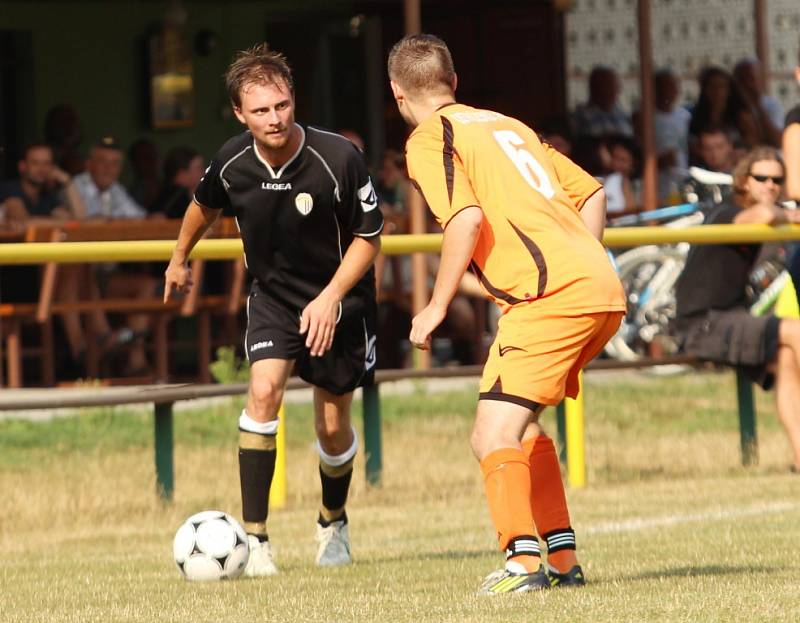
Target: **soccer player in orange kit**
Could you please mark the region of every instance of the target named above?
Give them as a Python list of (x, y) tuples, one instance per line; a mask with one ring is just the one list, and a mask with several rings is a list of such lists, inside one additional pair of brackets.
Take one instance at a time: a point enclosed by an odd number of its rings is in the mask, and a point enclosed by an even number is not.
[[(579, 391), (578, 374), (617, 330), (625, 310), (625, 293), (600, 241), (605, 223), (605, 197), (601, 185), (582, 169), (538, 139), (534, 131), (514, 118), (456, 103), (457, 80), (449, 50), (443, 41), (429, 34), (402, 38), (390, 51), (388, 66), (391, 87), (401, 115), (413, 129), (406, 146), (409, 174), (444, 230), (441, 262), (430, 303), (413, 319), (410, 340), (417, 348), (429, 349), (431, 333), (442, 321), (464, 271), (470, 265), (487, 293), (502, 310), (498, 331), (483, 372), (471, 444), (481, 466), (489, 508), (506, 561), (504, 568), (487, 576), (479, 592), (485, 594), (519, 592), (586, 583), (575, 553), (575, 536), (572, 530), (555, 447), (537, 423), (544, 406), (557, 404), (566, 396), (575, 397)], [(547, 546), (547, 568), (542, 564), (537, 529)]]

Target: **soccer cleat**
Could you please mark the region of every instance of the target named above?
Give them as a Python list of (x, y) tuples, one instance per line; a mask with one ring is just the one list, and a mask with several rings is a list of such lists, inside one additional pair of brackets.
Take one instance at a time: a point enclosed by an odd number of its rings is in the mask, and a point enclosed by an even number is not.
[(579, 565), (574, 565), (568, 572), (561, 574), (551, 567), (548, 567), (548, 576), (552, 588), (562, 587), (585, 586), (586, 582), (582, 569)]
[(528, 573), (520, 573), (506, 569), (500, 569), (490, 574), (484, 579), (483, 583), (478, 591), (478, 595), (492, 595), (504, 593), (521, 592), (528, 592), (549, 589), (551, 585), (547, 575), (541, 565), (536, 572)]
[(319, 543), (319, 547), (316, 558), (317, 566), (330, 567), (346, 565), (352, 563), (352, 559), (350, 551), (349, 532), (347, 521), (342, 520), (332, 522), (327, 526), (323, 526), (317, 522), (317, 530), (316, 539)]
[(248, 561), (243, 574), (247, 577), (263, 577), (277, 574), (278, 570), (274, 561), (271, 547), (268, 541), (260, 542), (256, 536), (248, 534), (248, 542), (250, 550)]

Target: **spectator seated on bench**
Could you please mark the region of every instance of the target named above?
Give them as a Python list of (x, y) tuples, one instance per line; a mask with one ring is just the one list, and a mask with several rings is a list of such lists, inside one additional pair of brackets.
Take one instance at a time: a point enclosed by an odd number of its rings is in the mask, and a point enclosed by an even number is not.
[(26, 146), (18, 163), (19, 179), (0, 182), (0, 220), (3, 226), (10, 229), (24, 229), (31, 219), (60, 219), (71, 218), (75, 211), (81, 209), (79, 197), (70, 183), (70, 176), (54, 164), (52, 148), (45, 143), (31, 143)]
[[(749, 312), (746, 290), (751, 270), (760, 250), (760, 244), (693, 245), (676, 288), (677, 311), (676, 331), (686, 353), (701, 359), (734, 366), (745, 371), (752, 380), (766, 389), (775, 386), (778, 415), (787, 433), (793, 452), (792, 471), (800, 472), (800, 320), (778, 318), (774, 316), (754, 317)], [(777, 206), (785, 173), (783, 162), (775, 149), (762, 146), (749, 152), (734, 168), (735, 201), (721, 204), (705, 219), (708, 224), (771, 224), (800, 222), (800, 214)]]
[[(82, 201), (84, 212), (75, 215), (80, 219), (141, 219), (147, 216), (146, 211), (131, 198), (119, 182), (123, 164), (123, 151), (113, 138), (105, 137), (91, 147), (85, 172), (75, 177), (73, 184)], [(116, 298), (153, 299), (161, 282), (146, 266), (121, 266), (113, 264), (98, 264), (87, 272), (83, 267), (73, 266), (63, 268), (56, 293), (56, 301), (74, 301), (81, 296), (81, 288), (88, 290), (82, 295), (97, 299), (105, 297)], [(122, 376), (143, 376), (149, 372), (150, 364), (146, 356), (143, 337), (152, 331), (148, 314), (128, 314), (121, 330), (113, 330), (103, 310), (98, 309), (89, 316), (103, 351), (109, 352), (120, 345), (127, 345), (127, 361), (122, 365)], [(74, 359), (80, 362), (87, 347), (85, 334), (78, 313), (67, 313), (62, 316), (70, 348)]]

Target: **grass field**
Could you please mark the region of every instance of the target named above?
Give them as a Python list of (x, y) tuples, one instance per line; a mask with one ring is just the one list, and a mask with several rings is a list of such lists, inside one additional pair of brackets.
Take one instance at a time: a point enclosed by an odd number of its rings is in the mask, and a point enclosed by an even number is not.
[[(360, 459), (349, 505), (355, 565), (341, 570), (320, 570), (313, 566), (313, 526), (319, 495), (309, 406), (288, 406), (288, 505), (270, 516), (270, 532), (282, 574), (273, 578), (200, 585), (182, 581), (171, 557), (171, 536), (185, 517), (201, 509), (218, 508), (239, 514), (235, 404), (175, 415), (176, 497), (172, 505), (161, 505), (154, 493), (152, 418), (146, 413), (97, 410), (44, 423), (0, 421), (0, 621), (82, 621), (248, 621), (609, 621), (800, 621), (797, 550), (800, 533), (800, 478), (788, 474), (788, 445), (775, 417), (771, 396), (758, 393), (760, 465), (750, 469), (740, 467), (734, 379), (730, 373), (658, 378), (632, 374), (598, 375), (586, 376), (588, 488), (568, 491), (582, 561), (590, 583), (585, 589), (553, 591), (542, 594), (479, 598), (473, 594), (483, 576), (501, 564), (484, 503), (478, 469), (466, 445), (476, 398), (473, 392), (427, 394), (422, 386), (412, 396), (384, 398), (384, 485), (366, 487)], [(545, 414), (544, 423), (553, 429), (552, 414)]]

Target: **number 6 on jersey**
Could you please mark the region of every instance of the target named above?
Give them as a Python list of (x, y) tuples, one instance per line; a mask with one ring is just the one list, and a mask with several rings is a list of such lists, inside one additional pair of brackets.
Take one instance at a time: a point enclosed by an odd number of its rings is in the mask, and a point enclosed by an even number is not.
[(529, 151), (517, 146), (524, 145), (524, 141), (514, 130), (497, 130), (493, 132), (493, 136), (505, 153), (514, 164), (527, 183), (546, 198), (550, 199), (554, 196), (555, 192), (546, 171)]

